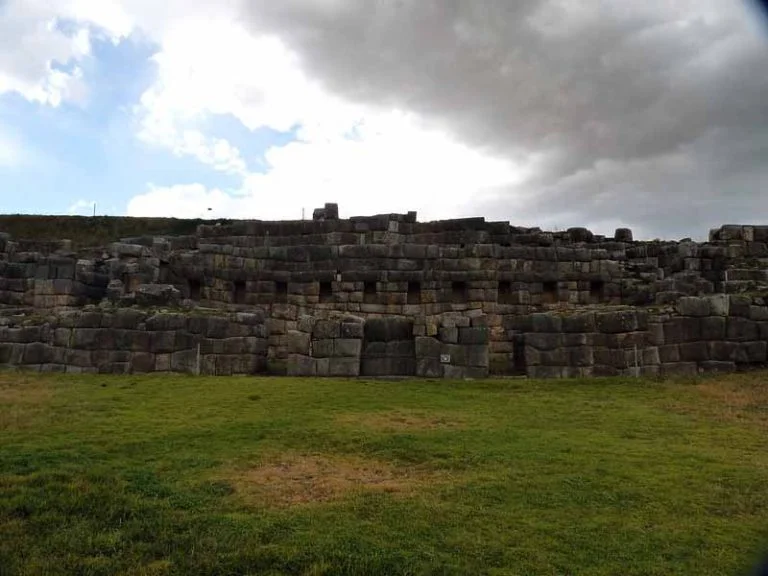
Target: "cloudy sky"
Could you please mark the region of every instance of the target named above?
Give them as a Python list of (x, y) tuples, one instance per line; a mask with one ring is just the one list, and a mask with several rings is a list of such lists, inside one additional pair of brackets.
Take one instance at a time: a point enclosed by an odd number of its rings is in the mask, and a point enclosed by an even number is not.
[(755, 1), (723, 0), (219, 0), (0, 0), (0, 212), (91, 214), (95, 201), (98, 214), (190, 217), (297, 218), (328, 201), (339, 202), (342, 216), (418, 210), (420, 220), (473, 216), (550, 229), (584, 226), (609, 235), (617, 226), (630, 226), (639, 237), (699, 237), (721, 223), (768, 223), (768, 22)]

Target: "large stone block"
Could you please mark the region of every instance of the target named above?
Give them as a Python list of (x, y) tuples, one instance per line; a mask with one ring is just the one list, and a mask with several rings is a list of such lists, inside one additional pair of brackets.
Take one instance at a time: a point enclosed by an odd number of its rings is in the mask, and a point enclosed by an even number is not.
[(748, 342), (738, 344), (736, 356), (736, 363), (753, 364), (763, 364), (767, 361), (768, 344), (764, 341), (758, 341), (756, 342)]
[[(338, 357), (353, 358), (358, 358), (361, 354), (362, 344), (362, 340), (358, 339), (352, 339), (340, 338), (334, 340), (334, 356)], [(331, 364), (331, 370), (333, 373), (333, 361)]]
[(702, 362), (699, 365), (700, 370), (705, 373), (728, 373), (736, 371), (736, 366), (735, 362), (710, 360)]
[(696, 376), (698, 373), (698, 365), (694, 362), (680, 362), (676, 363), (662, 364), (660, 374), (664, 378), (684, 376)]
[(458, 343), (466, 345), (480, 345), (487, 344), (488, 340), (488, 328), (480, 326), (478, 327), (468, 327), (458, 328)]
[(694, 342), (684, 343), (680, 345), (680, 359), (684, 362), (700, 362), (709, 360), (709, 350), (706, 342), (701, 341), (699, 342)]
[(622, 311), (599, 312), (595, 315), (597, 330), (604, 333), (616, 333), (636, 331), (639, 328), (637, 312), (633, 310), (620, 310)]
[(436, 338), (428, 337), (415, 337), (415, 354), (417, 358), (430, 358), (439, 360), (442, 347), (440, 342)]
[(322, 339), (320, 340), (312, 340), (311, 345), (312, 358), (328, 358), (334, 355), (334, 339)]
[(584, 367), (594, 365), (594, 351), (592, 347), (588, 346), (579, 346), (567, 349), (568, 357), (568, 365), (576, 367)]
[(562, 332), (562, 318), (553, 314), (541, 313), (536, 313), (531, 315), (531, 325), (530, 327), (533, 332), (552, 333)]
[(559, 333), (530, 333), (525, 335), (525, 342), (527, 346), (531, 346), (540, 350), (553, 350), (563, 346), (563, 334)]
[(485, 345), (470, 345), (465, 347), (466, 349), (466, 362), (467, 366), (489, 368), (489, 358), (488, 347)]
[[(329, 376), (344, 377), (351, 377), (358, 376), (360, 372), (360, 362), (358, 358), (346, 357), (336, 357), (334, 358), (330, 358), (329, 369)], [(352, 340), (355, 342), (361, 342), (358, 340)]]
[(454, 344), (458, 343), (459, 339), (459, 328), (452, 326), (441, 326), (438, 331), (438, 337), (441, 342), (446, 343)]
[(413, 321), (409, 319), (398, 318), (394, 317), (386, 317), (384, 318), (373, 318), (369, 319), (365, 322), (364, 329), (365, 339), (370, 342), (387, 342), (397, 340), (406, 340), (413, 337)]
[(596, 328), (595, 314), (590, 312), (591, 313), (587, 313), (565, 316), (562, 319), (562, 331), (569, 333), (585, 333), (594, 332)]
[(722, 340), (726, 338), (726, 318), (722, 316), (710, 316), (701, 319), (701, 335), (702, 339), (707, 341)]
[(297, 331), (289, 331), (287, 334), (287, 344), (288, 352), (291, 354), (309, 355), (311, 337), (309, 333)]
[(346, 339), (351, 339), (356, 338), (360, 339), (363, 338), (364, 334), (363, 324), (360, 322), (342, 322), (340, 326), (340, 337)]
[(658, 348), (661, 363), (675, 363), (681, 361), (680, 348), (679, 344), (666, 344), (668, 345), (663, 345)]
[(443, 374), (443, 370), (439, 358), (427, 357), (422, 357), (417, 360), (416, 371), (416, 375), (420, 377), (431, 378), (440, 378)]
[(150, 333), (150, 351), (157, 353), (173, 353), (176, 349), (176, 336), (175, 332), (169, 331), (159, 331)]
[(683, 297), (678, 300), (676, 307), (677, 311), (680, 315), (687, 316), (704, 317), (710, 315), (711, 311), (710, 301), (706, 298), (690, 297)]
[(752, 341), (760, 339), (760, 329), (758, 323), (743, 317), (728, 317), (727, 322), (726, 336), (728, 340), (739, 342)]

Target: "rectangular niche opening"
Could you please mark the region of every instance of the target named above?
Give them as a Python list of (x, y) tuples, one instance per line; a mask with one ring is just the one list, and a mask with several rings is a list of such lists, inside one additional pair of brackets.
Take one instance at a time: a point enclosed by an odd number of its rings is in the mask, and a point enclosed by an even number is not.
[(236, 281), (234, 284), (234, 302), (237, 304), (245, 304), (246, 298), (246, 285), (245, 281)]
[(198, 279), (188, 279), (188, 285), (189, 297), (191, 300), (198, 301), (201, 299), (201, 281)]
[(364, 283), (363, 299), (364, 303), (369, 303), (373, 304), (377, 303), (377, 295), (376, 282), (368, 281)]
[(332, 282), (328, 281), (321, 281), (319, 284), (319, 303), (333, 303), (333, 291)]
[(512, 286), (510, 281), (500, 281), (498, 285), (498, 300), (497, 300), (499, 304), (512, 304)]
[(275, 281), (275, 292), (274, 303), (287, 303), (288, 289), (287, 282), (279, 281)]
[(468, 300), (468, 287), (466, 282), (460, 281), (452, 282), (451, 289), (451, 298), (453, 303), (466, 303)]
[(548, 281), (543, 283), (542, 303), (549, 304), (558, 303), (558, 283), (555, 281)]
[(604, 296), (605, 284), (602, 280), (596, 280), (590, 282), (590, 301), (593, 303), (598, 303), (602, 301)]
[(407, 304), (412, 305), (416, 305), (421, 304), (421, 283), (417, 282), (408, 282), (407, 291)]

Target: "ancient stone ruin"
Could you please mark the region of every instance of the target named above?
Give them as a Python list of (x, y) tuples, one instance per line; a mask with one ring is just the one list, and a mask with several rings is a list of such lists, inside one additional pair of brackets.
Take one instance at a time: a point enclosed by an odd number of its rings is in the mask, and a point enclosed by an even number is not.
[(75, 247), (71, 241), (24, 240), (0, 233), (0, 365), (41, 371), (111, 373), (176, 372), (195, 374), (284, 374), (304, 376), (410, 376), (437, 378), (482, 378), (491, 375), (550, 377), (626, 375), (663, 376), (761, 367), (768, 359), (768, 226), (725, 226), (710, 232), (709, 241), (634, 241), (630, 230), (620, 229), (609, 239), (581, 227), (554, 233), (476, 218), (418, 223), (415, 212), (340, 219), (337, 205), (327, 204), (306, 221), (244, 221), (199, 226), (193, 235), (126, 238), (103, 247)]

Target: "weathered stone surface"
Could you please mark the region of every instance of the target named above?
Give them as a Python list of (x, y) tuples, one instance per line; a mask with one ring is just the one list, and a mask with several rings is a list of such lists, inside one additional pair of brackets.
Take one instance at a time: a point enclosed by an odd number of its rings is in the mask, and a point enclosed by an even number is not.
[(633, 310), (624, 310), (612, 312), (600, 312), (595, 315), (597, 329), (602, 332), (607, 333), (616, 333), (633, 331), (638, 329), (638, 319), (637, 312)]
[(676, 306), (678, 313), (684, 316), (689, 316), (704, 317), (710, 315), (711, 311), (710, 301), (706, 298), (688, 297), (684, 297), (679, 299)]
[(362, 340), (358, 339), (346, 339), (340, 338), (334, 340), (334, 354), (336, 357), (355, 358), (359, 358), (362, 348)]

